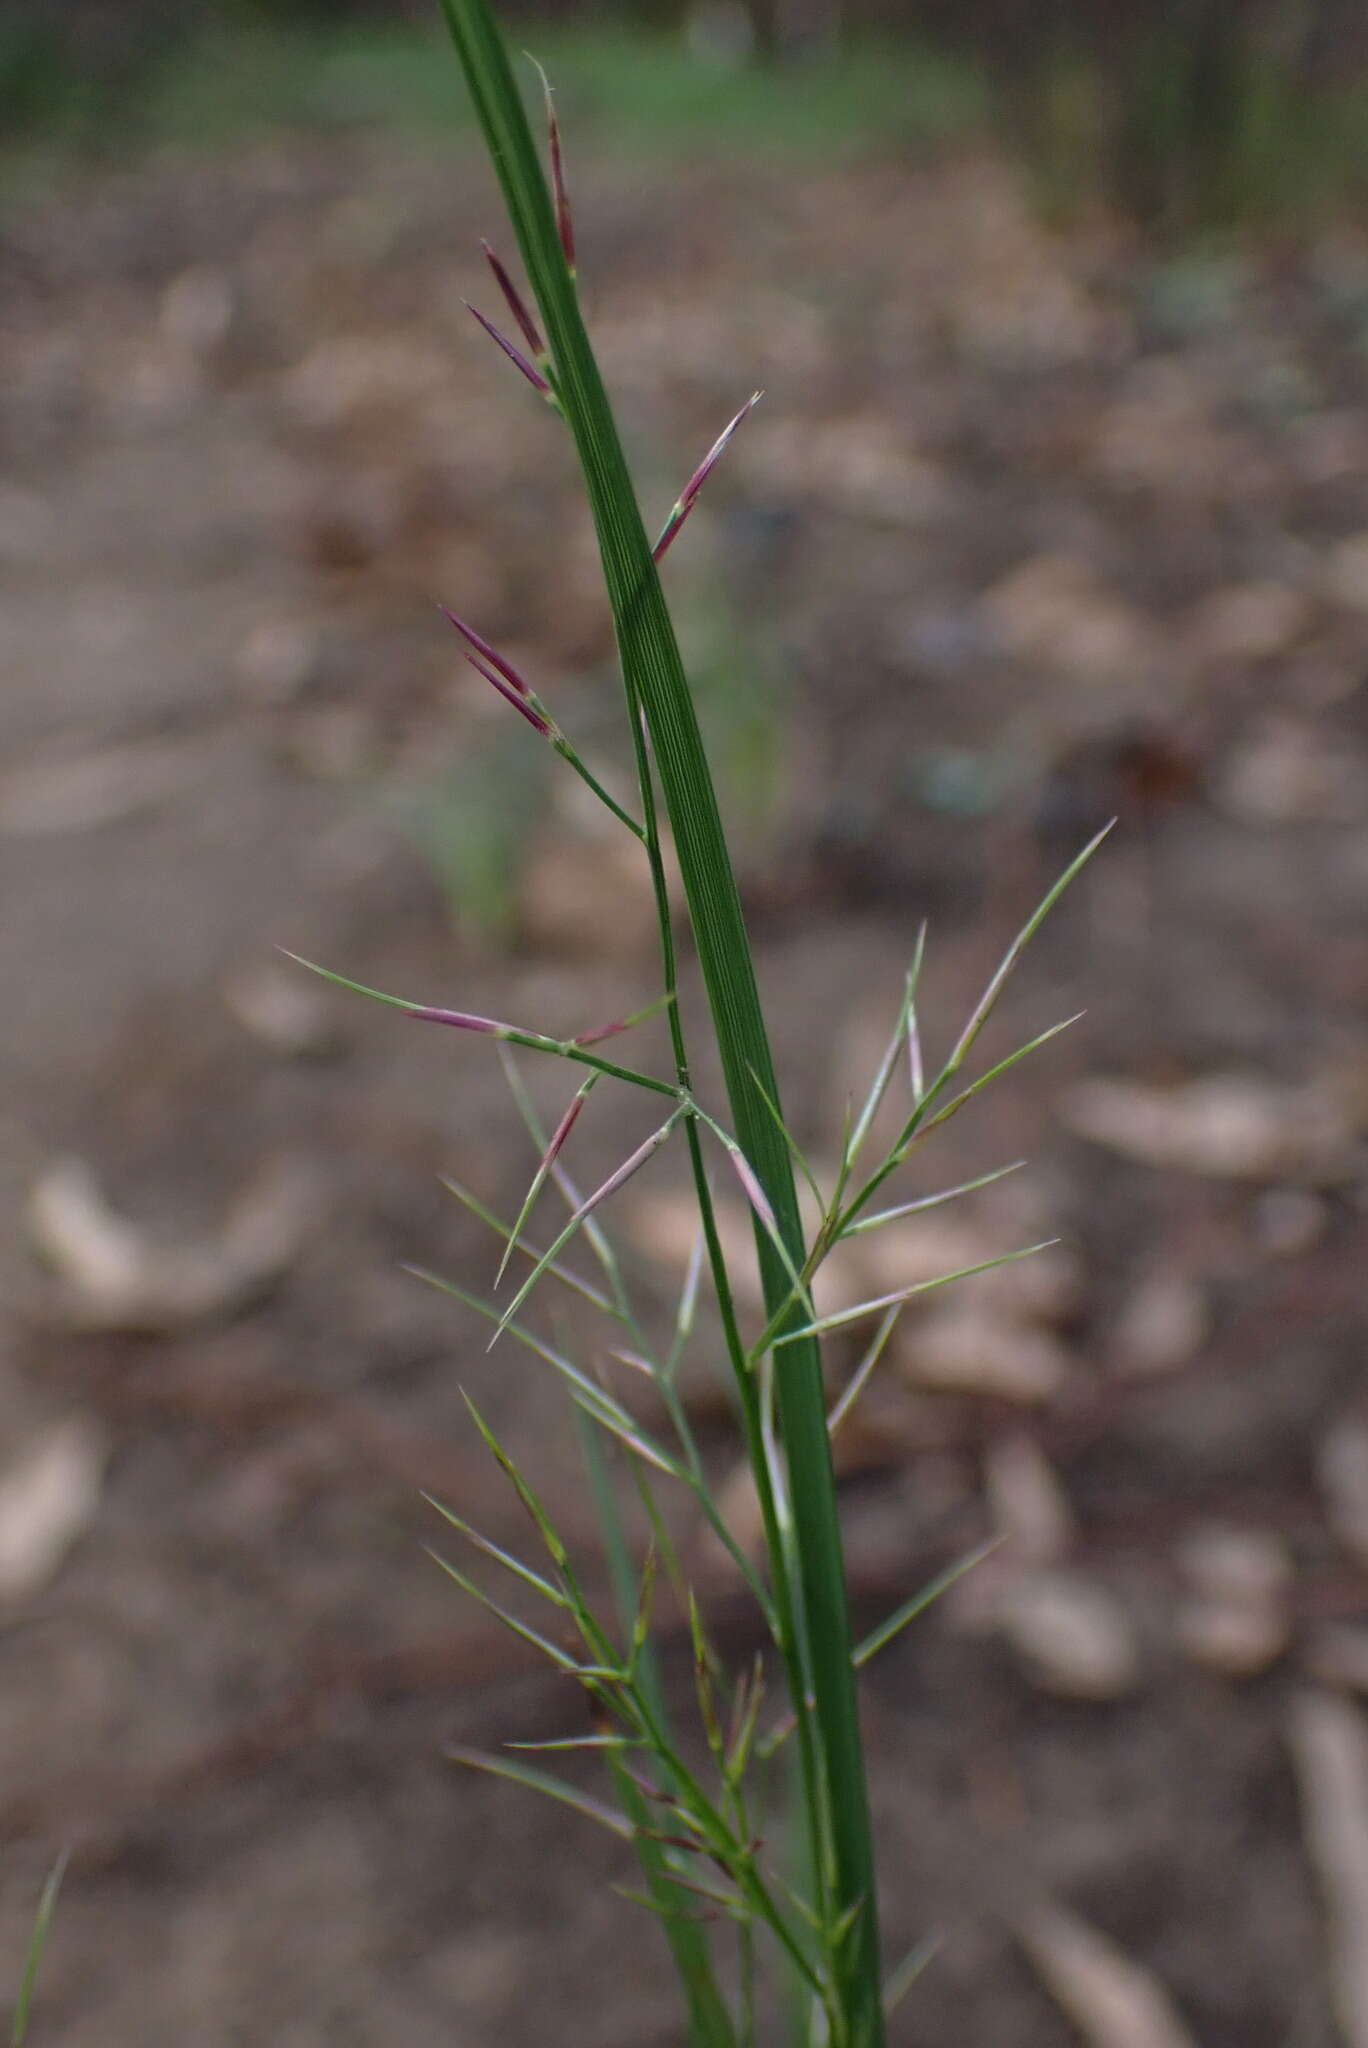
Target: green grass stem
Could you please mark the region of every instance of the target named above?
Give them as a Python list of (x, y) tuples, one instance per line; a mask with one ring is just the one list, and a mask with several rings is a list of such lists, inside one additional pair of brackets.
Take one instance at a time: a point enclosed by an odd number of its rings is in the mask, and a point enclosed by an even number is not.
[[(765, 1193), (787, 1254), (787, 1261), (757, 1226), (757, 1257), (770, 1314), (783, 1310), (791, 1288), (786, 1264), (800, 1269), (805, 1253), (789, 1151), (767, 1105), (780, 1100), (737, 889), (695, 711), (612, 413), (580, 313), (575, 283), (562, 249), (554, 207), (502, 42), (485, 0), (441, 0), (542, 317), (558, 397), (577, 447), (594, 520), (629, 702), (641, 705), (675, 845), (738, 1143)], [(883, 2035), (878, 1936), (867, 1790), (859, 1730), (843, 1561), (818, 1347), (813, 1338), (792, 1340), (775, 1375), (775, 1402), (791, 1500), (794, 1583), (788, 1588), (813, 1687), (812, 1733), (821, 1781), (808, 1789), (821, 1808), (820, 1888), (834, 1929), (849, 1916), (849, 1934), (832, 1948), (829, 2010), (831, 2048), (879, 2048)]]

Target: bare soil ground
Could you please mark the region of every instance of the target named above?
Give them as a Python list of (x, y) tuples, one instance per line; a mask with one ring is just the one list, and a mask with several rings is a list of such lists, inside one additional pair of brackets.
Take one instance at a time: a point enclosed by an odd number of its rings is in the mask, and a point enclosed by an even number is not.
[[(577, 1708), (426, 1564), (427, 1488), (497, 1535), (518, 1525), (461, 1407), (467, 1384), (589, 1542), (566, 1409), (526, 1354), (484, 1352), (478, 1325), (399, 1269), (411, 1261), (479, 1280), (492, 1255), (438, 1175), (511, 1210), (531, 1161), (488, 1049), (301, 983), (271, 950), (284, 944), (377, 985), (569, 1033), (655, 993), (649, 910), (630, 868), (461, 666), (432, 600), (448, 601), (521, 662), (570, 730), (618, 773), (611, 644), (567, 447), (465, 315), (496, 202), (472, 165), (366, 138), (285, 141), (28, 188), (0, 226), (0, 961), (3, 1955), (14, 1978), (41, 1872), (61, 1843), (74, 1851), (41, 1995), (41, 2037), (73, 2048), (536, 2041), (641, 2048), (680, 2038), (656, 1932), (607, 1888), (628, 1873), (574, 1818), (442, 1762), (444, 1745), (564, 1731)], [(1039, 1282), (981, 1282), (914, 1322), (847, 1455), (852, 1580), (868, 1620), (997, 1525), (1010, 1542), (871, 1671), (867, 1696), (893, 1943), (942, 1926), (947, 1947), (900, 2015), (900, 2041), (1046, 2048), (1074, 2037), (1017, 1939), (1023, 1914), (1047, 1897), (1075, 1909), (1163, 1985), (1202, 2048), (1331, 2048), (1337, 1955), (1291, 1738), (1299, 1702), (1364, 1686), (1368, 1487), (1362, 1288), (1367, 1080), (1368, 241), (1348, 229), (1236, 258), (1161, 260), (1110, 228), (1047, 235), (1007, 168), (982, 156), (821, 173), (579, 166), (580, 233), (592, 320), (650, 503), (658, 508), (753, 386), (767, 394), (668, 566), (720, 758), (793, 1121), (821, 1157), (889, 1022), (920, 920), (930, 919), (924, 1029), (939, 1048), (1050, 873), (1110, 813), (1120, 828), (1032, 951), (992, 1039), (997, 1053), (1086, 1004), (1088, 1016), (948, 1130), (909, 1193), (1029, 1156), (931, 1255), (1061, 1235)], [(642, 1193), (637, 1248), (668, 1270), (678, 1234), (668, 1163)], [(580, 1173), (621, 1156), (635, 1127), (603, 1091), (577, 1139)], [(732, 1456), (705, 1355), (690, 1394), (721, 1473)], [(750, 1639), (715, 1571), (719, 1621), (739, 1655)]]

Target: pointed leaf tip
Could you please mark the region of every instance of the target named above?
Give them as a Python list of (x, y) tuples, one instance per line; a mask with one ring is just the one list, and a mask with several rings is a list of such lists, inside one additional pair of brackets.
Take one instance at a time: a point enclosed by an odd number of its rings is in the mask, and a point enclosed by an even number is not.
[(494, 1755), (454, 1743), (443, 1752), (448, 1761), (510, 1780), (554, 1799), (605, 1827), (623, 1840), (632, 1841), (636, 1832), (625, 1815), (553, 1775), (509, 1757)]

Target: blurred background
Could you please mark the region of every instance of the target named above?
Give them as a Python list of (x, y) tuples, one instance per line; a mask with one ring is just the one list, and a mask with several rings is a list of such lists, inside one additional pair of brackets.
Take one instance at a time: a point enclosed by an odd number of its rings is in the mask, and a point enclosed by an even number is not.
[[(1061, 1245), (909, 1313), (841, 1455), (856, 1608), (864, 1625), (995, 1529), (1009, 1541), (872, 1669), (866, 1689), (891, 1948), (940, 1927), (947, 1945), (899, 2017), (899, 2042), (1022, 2048), (1366, 2048), (1368, 2033), (1368, 1412), (1362, 1307), (1368, 1000), (1368, 29), (1351, 0), (695, 0), (509, 15), (556, 80), (588, 311), (652, 523), (738, 404), (766, 390), (666, 565), (737, 849), (792, 1122), (820, 1162), (881, 1049), (925, 918), (924, 1036), (941, 1053), (1013, 931), (1065, 859), (1111, 814), (1120, 826), (1036, 942), (994, 1026), (993, 1057), (1084, 1006), (1088, 1015), (951, 1126), (905, 1179), (909, 1196), (1024, 1156), (1030, 1165), (841, 1281), (881, 1289), (1056, 1233)], [(496, 310), (476, 238), (509, 244), (455, 68), (424, 5), (7, 0), (0, 21), (0, 1604), (0, 1976), (15, 1985), (42, 1873), (71, 1847), (33, 2037), (77, 2048), (454, 2042), (664, 2048), (681, 2037), (662, 1942), (608, 1887), (631, 1871), (577, 1818), (443, 1762), (444, 1746), (569, 1733), (579, 1708), (427, 1563), (426, 1488), (502, 1540), (521, 1527), (464, 1414), (463, 1383), (511, 1439), (600, 1574), (574, 1434), (556, 1388), (402, 1264), (492, 1282), (495, 1248), (439, 1176), (511, 1215), (536, 1159), (488, 1049), (341, 996), (281, 960), (285, 945), (375, 985), (569, 1034), (650, 1000), (659, 976), (644, 881), (570, 781), (459, 661), (439, 600), (504, 648), (614, 787), (627, 787), (612, 642), (566, 440), (463, 309)], [(621, 1209), (634, 1284), (665, 1315), (690, 1236), (668, 1158)], [(742, 1538), (748, 1506), (705, 1328), (685, 1385)], [(625, 1152), (630, 1108), (599, 1090), (573, 1141), (584, 1178)], [(756, 1637), (717, 1558), (684, 1529), (719, 1630), (740, 1659)], [(526, 1066), (544, 1112), (564, 1103), (563, 1075)]]

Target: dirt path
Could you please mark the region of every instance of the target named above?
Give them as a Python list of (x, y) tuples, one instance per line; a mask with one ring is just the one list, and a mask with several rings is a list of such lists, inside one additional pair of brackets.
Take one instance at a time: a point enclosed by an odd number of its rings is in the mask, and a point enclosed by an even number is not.
[[(609, 640), (565, 449), (468, 323), (476, 235), (497, 217), (473, 172), (390, 144), (300, 141), (64, 184), (0, 223), (0, 1205), (0, 1415), (12, 1474), (55, 1458), (61, 1499), (89, 1496), (63, 1541), (19, 1487), (0, 1497), (36, 1546), (4, 1597), (5, 1954), (16, 1959), (41, 1868), (62, 1840), (77, 1852), (53, 1942), (43, 2024), (69, 2048), (536, 2040), (641, 2048), (678, 2039), (661, 1959), (606, 1885), (624, 1872), (571, 1821), (442, 1764), (443, 1744), (542, 1731), (575, 1708), (493, 1639), (422, 1559), (425, 1487), (498, 1533), (510, 1510), (472, 1450), (458, 1389), (467, 1380), (577, 1510), (564, 1412), (521, 1359), (487, 1360), (454, 1307), (398, 1270), (405, 1260), (471, 1275), (488, 1254), (436, 1175), (514, 1203), (527, 1152), (480, 1049), (318, 993), (272, 955), (284, 943), (380, 984), (569, 1031), (653, 993), (648, 908), (616, 852), (458, 667), (434, 598), (476, 619), (616, 772)], [(1368, 244), (1346, 232), (1245, 265), (1153, 263), (1104, 234), (1051, 241), (1000, 166), (973, 160), (788, 179), (580, 175), (592, 318), (651, 503), (660, 505), (751, 388), (768, 393), (670, 567), (730, 802), (745, 813), (745, 879), (794, 1115), (820, 1154), (879, 1045), (919, 920), (932, 919), (927, 1031), (938, 1045), (1064, 852), (1115, 810), (1115, 844), (1040, 939), (996, 1046), (1087, 1005), (1089, 1020), (947, 1142), (920, 1189), (1029, 1153), (1037, 1164), (927, 1254), (1060, 1231), (1054, 1265), (919, 1324), (850, 1455), (851, 1568), (870, 1616), (999, 1522), (1017, 1561), (926, 1621), (870, 1681), (894, 1935), (952, 1929), (899, 2038), (1042, 2048), (1071, 2036), (1009, 1932), (1041, 1888), (1076, 1907), (1164, 1982), (1203, 2048), (1326, 2048), (1335, 2039), (1322, 1910), (1285, 1740), (1292, 1698), (1365, 1662), (1368, 1460), (1359, 1264), (1368, 1090), (1364, 686), (1368, 665)], [(154, 1253), (134, 1309), (91, 1308), (29, 1254), (33, 1189), (89, 1281), (92, 1197), (52, 1164), (74, 1154)], [(677, 1230), (665, 1171), (642, 1227), (666, 1268)], [(614, 1113), (582, 1132), (581, 1171), (623, 1149)], [(721, 1464), (729, 1457), (701, 1359), (697, 1407)]]

